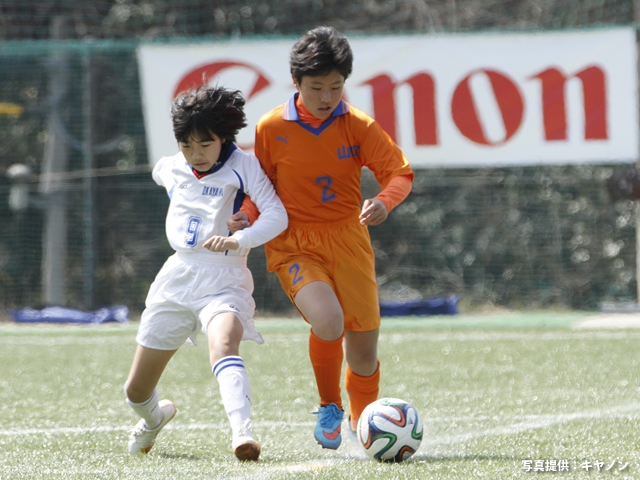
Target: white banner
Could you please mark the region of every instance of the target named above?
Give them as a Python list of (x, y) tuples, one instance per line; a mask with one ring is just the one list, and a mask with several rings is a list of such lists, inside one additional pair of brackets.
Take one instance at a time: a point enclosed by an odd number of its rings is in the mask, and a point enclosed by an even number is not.
[[(521, 165), (636, 162), (638, 155), (638, 114), (635, 30), (631, 27), (583, 31), (457, 35), (349, 36), (355, 59), (353, 74), (346, 82), (345, 99), (374, 117), (402, 148), (415, 168), (511, 166)], [(247, 101), (246, 110), (249, 126), (238, 135), (239, 146), (252, 150), (255, 124), (262, 114), (287, 100), (295, 92), (289, 72), (288, 53), (296, 39), (274, 40), (260, 39), (188, 44), (142, 45), (138, 50), (146, 131), (151, 163), (177, 151), (169, 114), (172, 101), (181, 90), (206, 82), (242, 91)]]

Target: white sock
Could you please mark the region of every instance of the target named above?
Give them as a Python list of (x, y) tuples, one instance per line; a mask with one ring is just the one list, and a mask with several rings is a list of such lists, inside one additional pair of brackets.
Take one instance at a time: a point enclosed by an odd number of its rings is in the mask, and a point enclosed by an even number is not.
[(246, 435), (252, 437), (252, 432), (250, 414), (251, 405), (250, 394), (250, 388), (248, 378), (242, 358), (238, 356), (228, 356), (221, 359), (214, 365), (212, 370), (217, 379), (223, 404), (231, 425), (233, 436)]
[(159, 399), (157, 390), (154, 389), (154, 391), (151, 397), (145, 401), (140, 403), (135, 403), (127, 398), (127, 402), (138, 415), (145, 420), (146, 428), (152, 429), (158, 426), (161, 422), (163, 418), (163, 414), (158, 404)]

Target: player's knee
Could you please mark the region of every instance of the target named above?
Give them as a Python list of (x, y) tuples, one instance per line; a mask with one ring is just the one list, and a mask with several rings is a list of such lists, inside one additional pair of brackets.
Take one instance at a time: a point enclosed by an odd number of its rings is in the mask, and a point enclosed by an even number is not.
[(329, 328), (337, 328), (342, 330), (344, 326), (344, 315), (342, 310), (339, 305), (334, 307), (329, 306), (322, 308), (315, 309), (312, 313), (313, 318), (309, 319), (311, 324), (321, 324)]
[(344, 325), (344, 314), (341, 308), (337, 307), (337, 308), (332, 309), (329, 313), (332, 323), (339, 325)]
[(344, 331), (344, 324), (342, 317), (338, 318), (333, 318), (323, 317), (315, 321), (309, 320), (314, 334), (324, 341), (331, 341), (336, 340), (342, 336)]

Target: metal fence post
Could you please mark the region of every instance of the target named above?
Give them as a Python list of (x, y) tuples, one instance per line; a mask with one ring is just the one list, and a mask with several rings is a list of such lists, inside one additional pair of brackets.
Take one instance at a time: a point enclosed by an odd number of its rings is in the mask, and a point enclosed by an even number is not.
[[(42, 261), (42, 293), (44, 305), (65, 305), (67, 301), (66, 296), (67, 272), (67, 214), (66, 209), (67, 187), (63, 175), (67, 168), (68, 154), (68, 146), (60, 131), (60, 106), (66, 92), (69, 73), (67, 59), (65, 53), (56, 51), (49, 59), (50, 78), (49, 83), (49, 99), (50, 107), (39, 190), (45, 199), (44, 216), (44, 225), (42, 241), (43, 256)], [(57, 17), (52, 20), (51, 37), (57, 40), (63, 38), (64, 17)]]

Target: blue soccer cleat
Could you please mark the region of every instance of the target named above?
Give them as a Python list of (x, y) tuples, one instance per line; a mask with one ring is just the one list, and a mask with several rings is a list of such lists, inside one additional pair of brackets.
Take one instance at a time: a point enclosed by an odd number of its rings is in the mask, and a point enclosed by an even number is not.
[(323, 448), (332, 449), (337, 449), (341, 442), (341, 425), (344, 412), (334, 404), (320, 406), (319, 410), (313, 413), (318, 415), (318, 420), (314, 432), (314, 436), (317, 441)]

